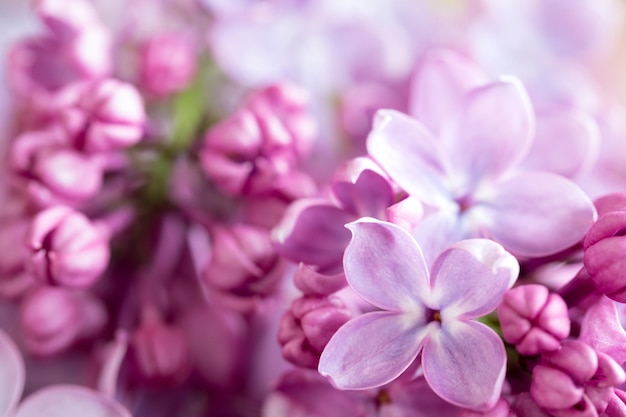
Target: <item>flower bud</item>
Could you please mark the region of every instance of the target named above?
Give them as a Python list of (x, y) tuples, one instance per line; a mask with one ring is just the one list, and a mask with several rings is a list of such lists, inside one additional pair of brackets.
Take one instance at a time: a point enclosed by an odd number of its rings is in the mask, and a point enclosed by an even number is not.
[(292, 150), (297, 158), (301, 158), (308, 154), (313, 144), (317, 131), (317, 127), (314, 119), (308, 111), (308, 96), (306, 91), (295, 84), (283, 82), (279, 84), (271, 85), (253, 94), (248, 100), (246, 107), (254, 113), (258, 119), (259, 125), (264, 138), (264, 146), (266, 153), (270, 150), (287, 146)]
[(139, 141), (143, 135), (146, 117), (142, 98), (134, 86), (114, 79), (107, 79), (93, 83), (73, 85), (67, 88), (78, 91), (69, 91), (68, 95), (77, 97), (75, 102), (71, 103), (60, 115), (62, 125), (74, 148), (87, 153), (105, 152), (119, 150), (133, 145)]
[(262, 139), (260, 130), (253, 114), (245, 109), (238, 111), (233, 115), (219, 123), (207, 132), (200, 157), (204, 171), (216, 184), (220, 188), (227, 193), (235, 195), (244, 193), (249, 179), (253, 174), (255, 169), (255, 161), (261, 152)]
[(281, 345), (283, 356), (296, 365), (316, 369), (318, 364), (321, 353), (333, 334), (353, 316), (340, 299), (323, 297), (302, 297), (293, 302), (289, 311), (284, 315), (279, 328), (278, 338)]
[(227, 193), (235, 195), (262, 195), (274, 191), (278, 180), (288, 177), (297, 161), (308, 152), (314, 133), (312, 118), (304, 109), (305, 101), (299, 89), (290, 85), (279, 85), (269, 87), (252, 95), (246, 105), (231, 116), (215, 126), (207, 132), (200, 157), (205, 173), (215, 181), (217, 186)]
[(550, 294), (547, 288), (541, 285), (532, 284), (517, 287), (507, 292), (502, 302), (498, 308), (498, 315), (502, 328), (504, 339), (509, 343), (516, 345), (516, 349), (523, 355), (535, 355), (558, 349), (562, 340), (568, 336), (570, 331), (570, 322), (567, 305), (558, 294)]
[(242, 224), (238, 224), (228, 228), (216, 228), (212, 236), (212, 255), (205, 273), (206, 282), (216, 288), (243, 297), (267, 295), (273, 291), (282, 275), (283, 269), (283, 264), (271, 244), (268, 230)]
[(193, 44), (187, 37), (173, 33), (164, 33), (153, 37), (143, 44), (140, 53), (140, 83), (150, 94), (159, 95), (167, 95), (184, 89), (190, 84), (196, 71), (196, 52)]
[(59, 31), (64, 33), (69, 39), (52, 34), (27, 38), (16, 43), (10, 51), (8, 61), (8, 74), (11, 86), (34, 110), (45, 114), (58, 112), (57, 95), (65, 88), (76, 82), (83, 82), (100, 78), (109, 75), (112, 67), (111, 46), (111, 39), (109, 33), (99, 25), (94, 25), (71, 36), (67, 32), (74, 31), (51, 18), (51, 25), (57, 25)]
[(306, 295), (316, 295), (320, 296), (329, 295), (343, 288), (347, 285), (345, 274), (342, 272), (332, 275), (326, 275), (318, 272), (302, 263), (300, 263), (294, 275), (294, 283), (296, 287)]
[(133, 358), (142, 380), (152, 385), (161, 386), (171, 386), (179, 384), (187, 378), (191, 370), (191, 359), (188, 346), (183, 334), (179, 329), (165, 324), (159, 321), (148, 320), (136, 329), (132, 337), (131, 345), (134, 353)]
[(84, 294), (62, 288), (40, 287), (27, 296), (22, 303), (20, 310), (20, 320), (24, 342), (28, 351), (38, 356), (49, 356), (60, 352), (74, 344), (78, 339), (91, 336), (102, 329), (106, 323), (106, 313), (102, 305), (96, 300)]
[(82, 214), (64, 206), (54, 206), (39, 213), (33, 220), (28, 236), (28, 246), (31, 251), (30, 265), (35, 276), (40, 280), (50, 284), (71, 287), (86, 287), (91, 285), (97, 280), (107, 267), (109, 259), (109, 253), (108, 240), (101, 228), (95, 226)]
[(598, 290), (613, 300), (620, 302), (626, 302), (626, 256), (625, 258), (626, 248), (626, 210), (610, 212), (599, 218), (597, 222), (592, 225), (584, 240), (584, 255), (583, 262), (591, 278)]
[(26, 180), (25, 189), (31, 201), (41, 208), (57, 204), (63, 204), (71, 206), (79, 206), (91, 198), (100, 191), (102, 184), (102, 167), (100, 161), (64, 147), (61, 131), (55, 128), (51, 128), (44, 130), (27, 132), (16, 138), (11, 149), (11, 163), (13, 171)]
[(606, 354), (598, 352), (583, 342), (576, 340), (564, 341), (559, 350), (543, 355), (542, 362), (533, 369), (530, 394), (535, 403), (556, 417), (577, 416), (596, 416), (605, 411), (608, 404), (607, 399), (611, 397), (614, 391), (613, 387), (622, 384), (626, 379), (626, 374), (619, 364)]

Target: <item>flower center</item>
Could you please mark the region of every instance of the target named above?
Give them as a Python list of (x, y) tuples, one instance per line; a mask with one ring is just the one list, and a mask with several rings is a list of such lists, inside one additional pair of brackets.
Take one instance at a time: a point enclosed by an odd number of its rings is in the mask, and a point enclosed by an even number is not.
[(429, 309), (427, 312), (426, 319), (427, 317), (427, 322), (432, 322), (434, 321), (440, 323), (442, 322), (442, 319), (441, 314), (439, 310), (433, 310)]

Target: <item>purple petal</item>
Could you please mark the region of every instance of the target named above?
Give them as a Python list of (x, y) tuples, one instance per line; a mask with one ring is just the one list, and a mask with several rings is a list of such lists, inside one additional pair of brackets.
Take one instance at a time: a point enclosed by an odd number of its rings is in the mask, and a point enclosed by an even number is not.
[(582, 321), (579, 339), (598, 351), (607, 354), (620, 364), (626, 363), (626, 332), (620, 322), (617, 310), (614, 302), (605, 296), (602, 296), (598, 301), (589, 307)]
[(445, 142), (452, 166), (457, 170), (457, 174), (469, 190), (485, 177), (496, 177), (522, 160), (531, 146), (534, 133), (534, 115), (530, 101), (521, 83), (514, 79), (506, 79), (472, 91), (468, 96), (465, 107), (457, 123), (445, 138)]
[(451, 208), (445, 208), (426, 217), (412, 232), (412, 234), (419, 244), (425, 259), (427, 265), (431, 266), (436, 258), (442, 251), (455, 242), (472, 237), (477, 237), (477, 233), (471, 230), (471, 224), (467, 223), (467, 216), (460, 216), (458, 210)]
[(495, 332), (483, 324), (471, 321), (465, 322), (452, 320), (447, 323), (444, 321), (439, 331), (432, 331), (429, 339), (424, 345), (422, 356), (422, 365), (425, 377), (434, 392), (450, 403), (469, 409), (485, 411), (494, 406), (500, 396), (506, 368), (506, 356), (504, 346), (502, 342)]
[(396, 183), (408, 193), (424, 202), (438, 207), (448, 202), (450, 198), (447, 188), (444, 184), (445, 178), (445, 171), (441, 163), (441, 151), (437, 142), (429, 131), (418, 121), (408, 116), (393, 110), (380, 110), (375, 117), (375, 125), (367, 140), (367, 149), (371, 157), (379, 163)]
[(595, 218), (595, 209), (590, 199), (578, 186), (568, 179), (550, 173), (528, 172), (512, 176), (506, 180), (496, 184), (494, 188), (488, 192), (476, 196), (478, 200), (471, 214), (483, 224), (493, 239), (499, 242), (508, 250), (518, 256), (533, 257), (546, 256), (567, 248), (581, 240)]
[(420, 249), (417, 243), (408, 232), (396, 225), (369, 218), (363, 218), (346, 226), (353, 232), (352, 240), (345, 251), (344, 260), (344, 269), (348, 283), (359, 295), (369, 302), (382, 309), (400, 311), (420, 311), (424, 308), (421, 300), (429, 299), (428, 278), (428, 272)]
[(513, 285), (519, 275), (519, 265), (515, 257), (509, 253), (499, 244), (493, 241), (485, 239), (471, 239), (458, 242), (438, 256), (431, 270), (431, 285), (433, 297), (439, 305), (443, 320), (460, 318), (465, 319), (477, 317), (488, 314), (498, 306), (505, 294)]
[(403, 373), (416, 358), (429, 331), (432, 326), (424, 326), (426, 322), (425, 317), (406, 313), (372, 312), (358, 317), (342, 326), (333, 336), (322, 353), (318, 368), (321, 374), (329, 377), (332, 383), (339, 389), (369, 389), (389, 383)]
[(341, 263), (344, 250), (350, 240), (350, 235), (343, 225), (354, 220), (355, 216), (339, 208), (332, 205), (327, 201), (319, 199), (301, 199), (288, 208), (282, 220), (274, 229), (272, 233), (272, 239), (277, 252), (281, 255), (292, 261), (324, 267), (328, 267)]
[(389, 181), (376, 172), (368, 169), (362, 172), (354, 183), (343, 181), (337, 181), (332, 184), (332, 189), (334, 194), (348, 212), (352, 213), (358, 216), (368, 216), (380, 218), (385, 216), (386, 210), (393, 202), (394, 195)]
[(587, 114), (574, 109), (561, 109), (557, 111), (537, 114), (537, 130), (533, 146), (522, 164), (525, 169), (547, 171), (571, 178), (591, 167), (597, 156), (600, 143), (600, 133), (597, 124), (593, 118)]
[(14, 417), (131, 417), (131, 414), (118, 403), (111, 399), (95, 391), (80, 386), (62, 385), (55, 385), (43, 389), (31, 395), (22, 402), (18, 408)]
[(456, 114), (461, 106), (466, 93), (479, 86), (487, 84), (488, 80), (485, 73), (472, 62), (462, 56), (451, 51), (440, 50), (427, 54), (412, 81), (409, 108), (409, 113), (422, 122), (432, 132), (439, 134), (445, 121)]
[(7, 416), (19, 401), (24, 387), (25, 377), (25, 372), (23, 359), (18, 349), (14, 343), (4, 332), (0, 330), (0, 416)]

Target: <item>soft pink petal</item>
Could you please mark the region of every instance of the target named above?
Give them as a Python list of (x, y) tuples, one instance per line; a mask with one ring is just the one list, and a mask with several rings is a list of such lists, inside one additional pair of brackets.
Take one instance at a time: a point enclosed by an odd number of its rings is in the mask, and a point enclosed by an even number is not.
[(417, 243), (408, 232), (396, 225), (369, 218), (363, 218), (346, 226), (353, 232), (352, 240), (345, 251), (344, 260), (344, 269), (348, 283), (363, 298), (374, 305), (387, 310), (404, 311), (416, 311), (420, 312), (423, 308), (420, 301), (429, 299), (428, 278), (428, 272), (420, 249)]
[(596, 122), (590, 115), (577, 110), (565, 108), (550, 112), (544, 112), (537, 114), (537, 127), (535, 139), (532, 148), (522, 164), (523, 168), (529, 170), (538, 170), (551, 172), (571, 178), (590, 168), (597, 158), (600, 142), (600, 132)]
[(61, 385), (55, 385), (43, 389), (32, 394), (22, 402), (16, 411), (14, 417), (131, 417), (130, 413), (118, 403), (93, 390), (81, 386)]
[(332, 189), (335, 196), (340, 201), (343, 208), (347, 211), (358, 216), (368, 216), (380, 218), (385, 216), (387, 207), (393, 203), (394, 194), (389, 181), (376, 172), (368, 169), (363, 171), (354, 183), (343, 181), (337, 181), (332, 184)]
[(607, 354), (620, 364), (626, 363), (626, 332), (620, 322), (614, 301), (603, 295), (596, 303), (589, 307), (582, 321), (579, 339), (598, 351)]
[(17, 403), (21, 397), (24, 386), (25, 378), (25, 372), (23, 359), (18, 349), (14, 343), (4, 332), (0, 330), (0, 416), (7, 416)]
[(339, 389), (369, 389), (389, 383), (403, 373), (416, 358), (428, 333), (429, 326), (425, 327), (425, 317), (404, 313), (382, 312), (371, 312), (358, 317), (348, 322), (335, 333), (322, 353), (318, 368), (321, 374), (330, 378), (331, 382)]
[(519, 265), (515, 257), (509, 253), (499, 244), (493, 241), (485, 239), (471, 239), (456, 243), (437, 257), (431, 270), (431, 283), (433, 297), (439, 306), (443, 320), (460, 318), (464, 319), (473, 318), (488, 314), (499, 305), (504, 295), (513, 285), (519, 275)]
[(350, 233), (345, 229), (344, 225), (354, 220), (355, 216), (321, 199), (302, 199), (289, 206), (282, 220), (272, 231), (272, 239), (277, 252), (281, 255), (292, 261), (324, 267), (329, 267), (341, 263), (344, 250), (350, 240)]
[(433, 331), (424, 346), (422, 354), (422, 365), (425, 377), (434, 392), (451, 403), (465, 408), (485, 411), (494, 406), (500, 395), (506, 369), (506, 356), (504, 346), (502, 342), (495, 332), (483, 324), (471, 321), (465, 322), (451, 320), (448, 324), (444, 321), (439, 331)]
[(469, 223), (466, 216), (461, 216), (458, 210), (453, 207), (447, 207), (439, 211), (428, 216), (412, 230), (412, 234), (420, 246), (424, 255), (427, 265), (431, 266), (438, 255), (446, 248), (453, 243), (467, 238), (478, 237), (478, 233), (473, 230), (472, 224)]
[(448, 50), (437, 50), (427, 54), (412, 80), (409, 107), (409, 113), (419, 120), (432, 132), (436, 134), (440, 133), (445, 121), (454, 116), (462, 105), (464, 96), (472, 89), (488, 83), (488, 79), (483, 71), (471, 61), (459, 54)]
[(529, 99), (521, 83), (514, 79), (506, 79), (475, 90), (471, 92), (457, 122), (444, 138), (451, 165), (456, 171), (459, 180), (469, 191), (485, 177), (495, 178), (521, 161), (531, 146), (534, 133), (534, 113)]
[(396, 183), (408, 193), (426, 203), (436, 206), (444, 204), (450, 200), (449, 192), (444, 183), (445, 171), (441, 163), (441, 150), (436, 140), (424, 125), (418, 121), (397, 111), (389, 110), (380, 110), (375, 117), (375, 125), (367, 140), (367, 149), (371, 157), (379, 163)]
[(477, 194), (477, 201), (472, 213), (483, 225), (492, 238), (503, 245), (506, 249), (518, 256), (533, 257), (546, 256), (567, 248), (581, 240), (595, 218), (595, 210), (590, 199), (578, 186), (568, 179), (550, 173), (528, 172), (517, 174), (495, 185), (493, 189)]

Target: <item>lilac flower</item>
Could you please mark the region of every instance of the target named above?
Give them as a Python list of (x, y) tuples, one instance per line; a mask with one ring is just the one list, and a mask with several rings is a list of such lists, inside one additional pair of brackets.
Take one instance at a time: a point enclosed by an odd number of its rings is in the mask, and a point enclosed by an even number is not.
[(393, 190), (388, 178), (370, 158), (356, 158), (341, 165), (335, 173), (331, 187), (331, 198), (314, 197), (301, 199), (293, 203), (286, 211), (281, 222), (274, 229), (272, 233), (273, 242), (279, 254), (290, 260), (316, 266), (323, 272), (335, 272), (341, 263), (344, 251), (351, 238), (344, 225), (364, 216), (384, 218), (387, 207), (393, 203)]
[(532, 145), (534, 122), (532, 109), (522, 86), (515, 79), (507, 78), (469, 91), (456, 108), (449, 103), (437, 103), (443, 107), (438, 141), (424, 123), (394, 111), (379, 110), (375, 126), (367, 141), (368, 152), (406, 192), (437, 210), (413, 230), (429, 263), (442, 248), (455, 241), (472, 237), (488, 237), (500, 243), (514, 254), (527, 257), (547, 255), (569, 247), (581, 239), (594, 218), (595, 212), (590, 200), (579, 187), (566, 178), (548, 172), (520, 172), (515, 170)]
[(434, 392), (450, 403), (471, 409), (486, 410), (493, 406), (499, 397), (505, 373), (506, 358), (503, 344), (495, 332), (484, 325), (473, 320), (495, 309), (508, 289), (513, 285), (520, 270), (517, 261), (498, 244), (488, 240), (469, 240), (456, 243), (438, 256), (429, 272), (419, 246), (409, 233), (395, 225), (371, 219), (362, 219), (348, 225), (354, 236), (346, 251), (344, 267), (349, 285), (364, 299), (383, 310), (364, 314), (341, 327), (331, 339), (322, 354), (318, 370), (324, 375), (330, 377), (335, 386), (341, 389), (365, 389), (380, 386), (393, 380), (406, 370), (420, 354), (424, 376)]

